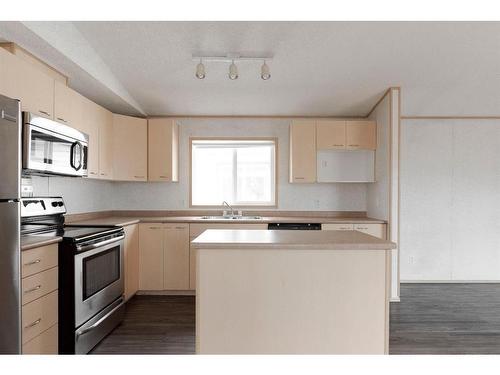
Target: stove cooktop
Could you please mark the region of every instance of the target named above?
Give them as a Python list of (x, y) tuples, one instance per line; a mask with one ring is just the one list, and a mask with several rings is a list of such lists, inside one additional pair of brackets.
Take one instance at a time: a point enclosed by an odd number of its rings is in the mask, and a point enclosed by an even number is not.
[(22, 234), (27, 234), (34, 235), (39, 234), (45, 236), (63, 237), (64, 240), (78, 241), (84, 238), (103, 234), (107, 232), (113, 232), (121, 230), (121, 227), (111, 226), (96, 226), (92, 227), (84, 226), (77, 226), (67, 225), (61, 228), (57, 228), (50, 224), (27, 224), (22, 226), (21, 231)]

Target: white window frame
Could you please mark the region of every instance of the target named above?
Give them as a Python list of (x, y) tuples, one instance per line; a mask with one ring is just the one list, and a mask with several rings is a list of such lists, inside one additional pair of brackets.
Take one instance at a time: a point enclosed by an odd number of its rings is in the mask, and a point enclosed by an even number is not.
[[(193, 187), (192, 183), (193, 161), (193, 142), (200, 141), (213, 141), (236, 142), (234, 143), (249, 141), (261, 141), (272, 142), (274, 145), (274, 150), (272, 170), (274, 177), (272, 181), (272, 190), (274, 197), (274, 201), (268, 204), (264, 204), (247, 202), (238, 202), (237, 204), (233, 204), (232, 207), (237, 208), (276, 208), (278, 205), (278, 191), (277, 187), (278, 183), (278, 138), (274, 137), (189, 137), (189, 204), (190, 208), (221, 208), (222, 204), (218, 205), (193, 205), (192, 197)], [(237, 163), (233, 163), (233, 168), (237, 168)], [(234, 179), (238, 175), (233, 171)]]

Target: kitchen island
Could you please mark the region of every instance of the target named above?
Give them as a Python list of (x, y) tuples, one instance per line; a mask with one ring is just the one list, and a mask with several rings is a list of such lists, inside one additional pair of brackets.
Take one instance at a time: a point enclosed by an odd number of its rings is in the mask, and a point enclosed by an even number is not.
[(197, 284), (196, 309), (196, 352), (201, 354), (388, 354), (390, 278), (390, 251), (396, 244), (356, 231), (279, 231), (257, 230), (207, 230), (193, 241), (192, 246), (197, 250), (196, 275)]

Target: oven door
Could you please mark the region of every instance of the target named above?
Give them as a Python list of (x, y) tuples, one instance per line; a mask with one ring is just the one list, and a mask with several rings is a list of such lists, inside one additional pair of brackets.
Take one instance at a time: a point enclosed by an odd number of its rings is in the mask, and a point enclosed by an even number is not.
[(23, 167), (28, 170), (48, 174), (56, 174), (74, 176), (87, 176), (87, 143), (52, 131), (32, 124), (24, 124)]
[(124, 235), (96, 243), (87, 246), (83, 245), (80, 251), (75, 257), (75, 328), (77, 328), (94, 316), (118, 298), (122, 296), (124, 292), (124, 278), (123, 243)]

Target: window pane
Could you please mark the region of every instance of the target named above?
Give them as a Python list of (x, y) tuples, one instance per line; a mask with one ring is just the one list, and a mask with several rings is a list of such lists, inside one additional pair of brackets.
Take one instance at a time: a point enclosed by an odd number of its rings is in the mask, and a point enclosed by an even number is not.
[(231, 200), (233, 195), (233, 150), (229, 148), (218, 149), (216, 148), (199, 148), (193, 147), (192, 196), (192, 203), (195, 205), (219, 205), (225, 200)]
[(240, 141), (218, 140), (198, 140), (192, 142), (192, 205), (221, 205), (223, 201), (227, 201), (231, 204), (240, 205), (274, 205), (275, 185), (275, 145), (273, 141), (256, 141), (246, 140)]
[(237, 150), (237, 202), (271, 202), (272, 184), (271, 177), (273, 176), (272, 167), (272, 156), (271, 147), (250, 147), (242, 148)]

